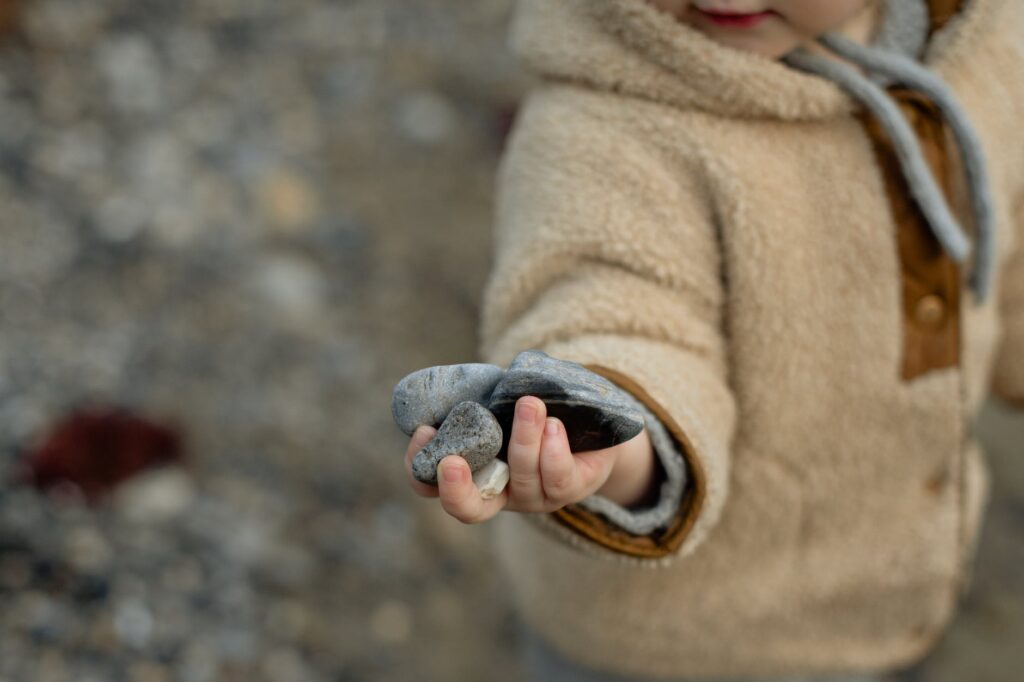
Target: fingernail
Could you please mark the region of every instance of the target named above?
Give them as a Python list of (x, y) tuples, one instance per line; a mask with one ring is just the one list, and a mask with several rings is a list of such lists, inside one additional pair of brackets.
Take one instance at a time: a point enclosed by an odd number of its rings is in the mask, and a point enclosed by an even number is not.
[(460, 481), (461, 477), (461, 468), (457, 466), (442, 466), (443, 470), (442, 473), (445, 480), (449, 483), (456, 483)]
[(546, 420), (545, 433), (550, 436), (555, 436), (558, 432), (558, 426), (557, 422), (555, 418), (549, 418)]
[(517, 408), (517, 414), (520, 418), (530, 422), (534, 422), (538, 411), (535, 405), (528, 401), (520, 402)]

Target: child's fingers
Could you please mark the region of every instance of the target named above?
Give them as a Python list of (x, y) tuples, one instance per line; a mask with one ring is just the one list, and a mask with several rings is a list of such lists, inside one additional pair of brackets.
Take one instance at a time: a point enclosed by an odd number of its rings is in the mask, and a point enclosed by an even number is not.
[(556, 418), (548, 418), (546, 422), (543, 442), (540, 450), (539, 465), (543, 494), (549, 506), (561, 507), (576, 501), (581, 497), (582, 486), (574, 457), (571, 451), (563, 424)]
[(615, 458), (608, 449), (585, 451), (574, 453), (574, 462), (582, 490), (595, 491), (605, 483), (615, 462)]
[(438, 487), (424, 483), (416, 479), (412, 473), (412, 461), (416, 453), (424, 447), (436, 435), (437, 430), (430, 426), (420, 425), (410, 439), (405, 456), (405, 467), (409, 484), (413, 492), (421, 496), (431, 498), (438, 497), (439, 493)]
[(411, 436), (405, 455), (407, 459), (411, 461), (412, 457), (430, 441), (438, 431), (429, 425), (419, 425)]
[(517, 510), (526, 511), (538, 508), (543, 504), (543, 494), (539, 469), (539, 457), (547, 406), (536, 396), (523, 396), (517, 400), (508, 449), (508, 464), (510, 469), (509, 492)]
[(508, 499), (507, 491), (490, 500), (484, 500), (472, 479), (470, 469), (466, 461), (457, 455), (449, 455), (440, 462), (438, 468), (438, 477), (441, 505), (447, 513), (464, 523), (479, 523), (490, 519), (504, 507)]

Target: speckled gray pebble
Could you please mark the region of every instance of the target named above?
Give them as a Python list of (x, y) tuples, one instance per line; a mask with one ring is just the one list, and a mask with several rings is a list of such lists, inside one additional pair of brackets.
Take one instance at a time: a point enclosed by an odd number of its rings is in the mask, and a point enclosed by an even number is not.
[(497, 419), (505, 435), (499, 455), (506, 453), (517, 399), (525, 395), (535, 395), (545, 403), (548, 415), (560, 419), (565, 426), (571, 450), (575, 452), (607, 448), (628, 440), (640, 433), (644, 427), (644, 418), (624, 397), (624, 391), (609, 380), (572, 361), (552, 358), (541, 350), (531, 349), (518, 354), (493, 392), (488, 407)]
[(496, 457), (502, 445), (502, 430), (494, 416), (485, 406), (473, 401), (463, 401), (453, 407), (430, 442), (414, 456), (412, 467), (415, 478), (423, 483), (437, 484), (437, 465), (445, 457), (452, 454), (460, 455), (466, 460), (472, 472), (478, 472)]
[(396, 424), (405, 434), (411, 436), (419, 425), (428, 425), (437, 429), (455, 405), (463, 401), (471, 401), (486, 405), (495, 386), (503, 377), (505, 370), (499, 366), (481, 363), (463, 363), (459, 364), (428, 367), (409, 374), (396, 385), (392, 398), (392, 413)]

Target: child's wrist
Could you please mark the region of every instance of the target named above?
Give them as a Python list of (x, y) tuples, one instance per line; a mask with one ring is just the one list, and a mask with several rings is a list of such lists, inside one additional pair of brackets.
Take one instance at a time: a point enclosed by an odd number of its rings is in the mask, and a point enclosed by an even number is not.
[(648, 433), (645, 428), (639, 435), (621, 445), (609, 477), (596, 493), (626, 508), (653, 506), (657, 499), (658, 485), (654, 450)]

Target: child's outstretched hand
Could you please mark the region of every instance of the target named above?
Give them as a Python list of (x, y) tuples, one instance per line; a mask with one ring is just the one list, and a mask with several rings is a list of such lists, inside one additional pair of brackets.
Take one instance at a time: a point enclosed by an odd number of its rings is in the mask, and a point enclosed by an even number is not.
[(653, 449), (646, 428), (631, 439), (609, 448), (572, 453), (564, 426), (557, 418), (547, 417), (545, 403), (537, 397), (527, 395), (517, 399), (507, 456), (510, 473), (509, 484), (501, 494), (488, 500), (482, 498), (465, 460), (457, 455), (448, 455), (438, 465), (438, 486), (421, 483), (412, 474), (412, 459), (437, 433), (437, 429), (424, 425), (419, 426), (411, 437), (405, 456), (406, 471), (412, 490), (423, 497), (439, 497), (442, 506), (448, 514), (465, 523), (478, 523), (488, 520), (502, 510), (522, 512), (551, 512), (598, 493), (627, 508), (647, 501), (654, 492), (655, 470)]

